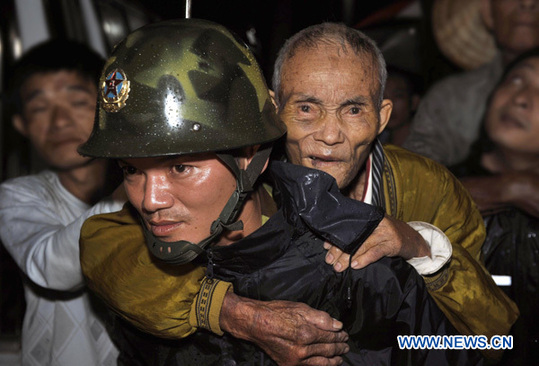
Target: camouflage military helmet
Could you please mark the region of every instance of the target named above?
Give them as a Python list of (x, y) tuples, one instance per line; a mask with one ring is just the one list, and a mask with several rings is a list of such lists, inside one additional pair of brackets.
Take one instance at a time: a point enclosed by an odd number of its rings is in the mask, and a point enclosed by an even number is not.
[(253, 55), (246, 45), (224, 27), (212, 22), (194, 19), (183, 19), (150, 24), (132, 33), (116, 46), (106, 64), (99, 82), (98, 107), (93, 131), (88, 141), (78, 149), (81, 154), (94, 157), (117, 158), (134, 158), (229, 150), (273, 141), (284, 134), (285, 128), (274, 111), (263, 76)]

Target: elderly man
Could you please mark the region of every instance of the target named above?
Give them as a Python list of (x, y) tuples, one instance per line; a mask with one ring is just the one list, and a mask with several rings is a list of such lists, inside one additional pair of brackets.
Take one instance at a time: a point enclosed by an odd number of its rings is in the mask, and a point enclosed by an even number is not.
[[(496, 286), (479, 261), (480, 250), (485, 235), (480, 216), (467, 193), (446, 169), (429, 160), (395, 147), (382, 148), (375, 138), (383, 131), (391, 112), (391, 101), (383, 99), (383, 88), (386, 77), (384, 60), (374, 43), (360, 32), (342, 25), (322, 24), (302, 30), (287, 41), (281, 50), (276, 62), (273, 81), (277, 108), (288, 129), (286, 153), (291, 162), (325, 171), (335, 178), (342, 192), (352, 198), (383, 207), (389, 215), (361, 247), (351, 261), (352, 267), (360, 268), (384, 255), (398, 255), (411, 260), (428, 285), (431, 294), (459, 331), (466, 334), (506, 334), (518, 315), (516, 307)], [(403, 222), (427, 222), (442, 230), (442, 234), (430, 228), (427, 235), (424, 228), (419, 229), (427, 239), (439, 235), (449, 238), (454, 255), (448, 264), (438, 267), (428, 258), (419, 259), (422, 241), (414, 239), (417, 234)], [(344, 269), (349, 261), (348, 256), (340, 256), (339, 249), (330, 249), (327, 262), (334, 263), (338, 270)], [(432, 247), (434, 263), (440, 251)], [(391, 233), (390, 240), (384, 241), (383, 234)]]
[[(135, 32), (116, 47), (104, 70), (97, 119), (92, 135), (80, 149), (81, 153), (94, 157), (117, 159), (124, 172), (124, 183), (130, 203), (121, 212), (94, 217), (85, 223), (81, 240), (86, 273), (92, 276), (123, 260), (133, 259), (131, 251), (122, 246), (107, 263), (100, 252), (112, 243), (125, 241), (121, 223), (144, 235), (158, 267), (177, 281), (176, 291), (188, 296), (190, 284), (181, 285), (181, 281), (203, 280), (198, 261), (206, 259), (208, 288), (216, 278), (231, 281), (237, 294), (262, 300), (275, 299), (300, 301), (342, 318), (349, 335), (346, 358), (349, 364), (459, 364), (480, 362), (480, 356), (474, 350), (400, 349), (396, 340), (398, 334), (452, 334), (454, 329), (430, 297), (420, 276), (400, 258), (385, 258), (363, 269), (337, 273), (324, 263), (323, 237), (350, 252), (371, 233), (385, 215), (381, 209), (351, 200), (340, 194), (333, 178), (323, 172), (274, 161), (269, 168), (274, 186), (279, 192), (280, 210), (265, 218), (262, 210), (265, 191), (255, 183), (268, 164), (271, 144), (285, 133), (285, 129), (275, 112), (261, 73), (247, 47), (237, 42), (225, 28), (210, 22), (189, 19), (149, 25)], [(195, 363), (202, 365), (229, 364), (275, 364), (260, 349), (249, 342), (199, 331), (183, 341), (170, 343), (153, 339), (123, 326), (120, 339), (121, 361), (127, 364), (141, 363), (171, 365)], [(135, 258), (144, 262), (149, 260), (147, 252)], [(139, 290), (144, 294), (146, 285), (142, 279)], [(116, 221), (116, 227), (107, 227), (109, 221)], [(318, 365), (324, 360), (311, 360)]]
[(8, 180), (0, 186), (0, 239), (23, 273), (26, 307), (22, 333), (22, 364), (32, 366), (49, 364), (70, 366), (75, 364), (83, 366), (109, 365), (116, 360), (118, 352), (107, 331), (108, 314), (105, 307), (86, 289), (80, 266), (78, 241), (81, 227), (85, 219), (96, 214), (119, 210), (125, 201), (121, 190), (116, 191), (114, 197), (103, 197), (106, 192), (110, 193), (114, 187), (108, 187), (112, 181), (107, 161), (84, 158), (77, 153), (77, 147), (89, 137), (94, 122), (97, 93), (95, 82), (104, 63), (103, 58), (84, 45), (68, 40), (52, 40), (37, 45), (26, 53), (17, 61), (10, 80), (16, 112), (13, 118), (13, 126), (28, 139), (47, 167), (41, 173)]

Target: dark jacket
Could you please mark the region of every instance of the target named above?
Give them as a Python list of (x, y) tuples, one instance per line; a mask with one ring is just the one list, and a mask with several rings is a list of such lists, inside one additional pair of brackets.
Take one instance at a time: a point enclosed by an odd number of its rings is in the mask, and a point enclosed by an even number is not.
[[(492, 275), (511, 277), (511, 285), (499, 287), (517, 304), (520, 311), (520, 316), (513, 326), (510, 333), (513, 337), (513, 350), (505, 350), (501, 365), (526, 365), (536, 363), (539, 358), (539, 318), (536, 313), (539, 308), (539, 219), (515, 207), (508, 207), (498, 212), (483, 216), (487, 234), (482, 249), (482, 256), (486, 267)], [(473, 176), (487, 176), (492, 174), (481, 166), (480, 155), (471, 155), (467, 160), (451, 169), (458, 177)]]
[[(444, 365), (475, 364), (481, 361), (479, 354), (471, 350), (452, 351), (444, 350), (399, 350), (396, 335), (434, 335), (455, 334), (454, 329), (428, 294), (422, 279), (413, 268), (400, 258), (385, 258), (360, 270), (349, 270), (339, 274), (323, 261), (326, 253), (322, 242), (326, 239), (347, 251), (354, 251), (374, 229), (383, 217), (381, 209), (344, 197), (340, 194), (333, 178), (322, 172), (273, 161), (271, 171), (282, 202), (281, 208), (259, 229), (247, 237), (229, 246), (211, 248), (212, 262), (209, 266), (215, 277), (232, 282), (238, 295), (261, 300), (273, 300), (278, 299), (304, 302), (341, 320), (350, 336), (350, 352), (344, 356), (348, 365)], [(123, 332), (131, 364), (144, 360), (149, 364), (170, 365), (270, 365), (274, 362), (254, 345), (225, 335), (221, 337), (204, 331), (199, 331), (184, 340), (173, 342), (157, 342), (152, 347), (131, 329), (124, 327)]]

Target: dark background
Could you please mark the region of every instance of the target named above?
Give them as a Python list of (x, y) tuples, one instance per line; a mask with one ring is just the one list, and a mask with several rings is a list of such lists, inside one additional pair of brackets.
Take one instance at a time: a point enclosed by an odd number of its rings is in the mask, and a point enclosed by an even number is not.
[[(438, 51), (430, 31), (430, 20), (428, 16), (411, 20), (398, 20), (392, 15), (415, 1), (409, 0), (328, 0), (323, 1), (309, 0), (191, 0), (191, 17), (212, 20), (225, 25), (247, 41), (246, 30), (255, 29), (258, 44), (251, 44), (268, 81), (271, 77), (273, 63), (277, 52), (287, 38), (307, 26), (326, 21), (341, 22), (364, 31), (380, 43), (400, 29), (412, 26), (418, 33), (415, 39), (422, 44), (415, 51), (402, 49), (403, 55), (414, 56), (414, 71), (420, 73), (426, 84), (430, 84), (441, 77), (456, 70)], [(137, 0), (140, 4), (153, 12), (161, 19), (183, 18), (185, 14), (185, 1)], [(424, 14), (430, 14), (432, 0), (418, 0)]]

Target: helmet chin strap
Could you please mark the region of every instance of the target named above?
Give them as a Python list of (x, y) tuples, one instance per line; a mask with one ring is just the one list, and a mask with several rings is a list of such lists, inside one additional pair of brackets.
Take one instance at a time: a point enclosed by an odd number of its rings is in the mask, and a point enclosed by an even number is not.
[(235, 158), (231, 154), (221, 153), (216, 154), (232, 171), (236, 179), (236, 188), (218, 217), (212, 224), (210, 230), (210, 235), (197, 244), (188, 241), (182, 240), (174, 242), (165, 242), (160, 240), (152, 234), (143, 221), (142, 224), (147, 246), (152, 254), (159, 259), (167, 263), (179, 265), (190, 262), (205, 251), (207, 247), (218, 239), (225, 230), (234, 231), (243, 229), (243, 222), (240, 220), (236, 221), (245, 201), (251, 192), (257, 179), (262, 172), (271, 152), (271, 146), (266, 147), (261, 147), (255, 154), (251, 162), (245, 170), (239, 168)]

